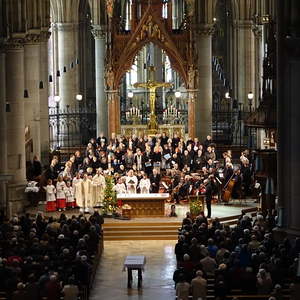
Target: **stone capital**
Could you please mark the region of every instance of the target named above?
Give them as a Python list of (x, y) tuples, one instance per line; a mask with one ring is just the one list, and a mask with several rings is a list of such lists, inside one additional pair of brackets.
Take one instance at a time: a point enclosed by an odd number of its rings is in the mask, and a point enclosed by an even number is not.
[(51, 35), (51, 33), (48, 28), (43, 28), (40, 34), (40, 40), (43, 44), (43, 42), (48, 42), (49, 39)]
[(30, 33), (26, 35), (24, 41), (25, 44), (31, 44), (29, 45), (35, 44), (39, 44), (41, 40), (40, 39), (40, 34), (36, 33)]
[(200, 36), (208, 36), (213, 35), (213, 34), (215, 30), (215, 28), (213, 24), (202, 24), (204, 25), (197, 26), (195, 29), (196, 34)]
[(261, 39), (262, 37), (262, 26), (258, 25), (253, 25), (252, 28), (252, 30), (254, 34), (257, 39)]
[(64, 32), (70, 32), (75, 30), (78, 29), (78, 24), (74, 23), (54, 23), (54, 25), (53, 25), (56, 30)]
[(24, 47), (24, 38), (10, 38), (5, 42), (4, 46), (5, 50), (9, 51), (10, 50), (22, 50)]
[(233, 24), (234, 28), (239, 29), (251, 30), (253, 25), (253, 20), (234, 20)]
[(104, 39), (106, 34), (106, 31), (103, 27), (99, 26), (93, 26), (91, 30), (91, 32), (94, 38), (97, 39)]

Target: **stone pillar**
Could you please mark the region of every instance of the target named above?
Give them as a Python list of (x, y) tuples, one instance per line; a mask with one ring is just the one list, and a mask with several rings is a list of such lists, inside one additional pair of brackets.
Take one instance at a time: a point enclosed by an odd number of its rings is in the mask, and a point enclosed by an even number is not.
[(40, 141), (40, 96), (39, 92), (40, 70), (40, 38), (39, 33), (34, 33), (26, 36), (24, 48), (24, 68), (25, 84), (25, 88), (28, 92), (30, 98), (24, 98), (25, 126), (30, 131), (27, 135), (32, 141), (33, 146), (32, 151), (28, 152), (27, 155), (26, 160), (32, 160), (33, 155), (38, 155), (39, 159), (41, 154)]
[[(77, 52), (77, 44), (76, 44), (78, 33), (78, 25), (73, 23), (57, 23), (58, 53), (58, 70), (60, 71), (59, 84), (59, 95), (61, 98), (60, 106), (64, 109), (68, 104), (72, 109), (76, 104), (76, 96), (79, 92), (78, 83), (78, 78), (77, 74), (79, 69), (76, 65), (76, 59), (78, 59)], [(71, 63), (73, 63), (73, 68), (70, 67)], [(66, 72), (64, 72), (64, 68), (66, 68)]]
[(10, 139), (8, 146), (8, 171), (14, 174), (13, 182), (24, 182), (26, 177), (25, 174), (25, 144), (24, 100), (24, 52), (23, 39), (12, 39), (8, 45), (7, 43), (6, 60), (6, 93), (7, 101), (9, 102), (11, 111), (7, 114), (7, 135)]
[[(5, 62), (6, 56), (4, 52), (0, 47), (0, 142), (1, 140), (0, 147), (0, 175), (7, 174), (7, 132), (6, 111), (6, 80), (5, 76), (6, 72), (6, 66)], [(6, 210), (6, 199), (7, 195), (6, 190), (6, 183), (0, 180), (0, 195), (1, 193), (0, 209)]]
[(96, 83), (96, 108), (97, 120), (96, 118), (97, 136), (98, 136), (102, 133), (107, 136), (108, 132), (108, 110), (105, 91), (105, 35), (105, 31), (99, 26), (93, 26), (92, 33), (94, 37), (95, 41), (95, 71), (96, 77), (95, 75)]
[(7, 128), (6, 115), (6, 76), (5, 78), (6, 70), (6, 65), (5, 61), (6, 57), (5, 52), (1, 50), (1, 47), (0, 50), (0, 142), (1, 140), (0, 147), (0, 173), (1, 173), (5, 174), (7, 170), (7, 131), (6, 133)]
[(49, 92), (48, 73), (49, 75), (48, 68), (48, 41), (50, 34), (47, 30), (41, 32), (40, 56), (40, 79), (43, 83), (43, 88), (39, 90), (40, 102), (40, 129), (41, 157), (41, 161), (43, 165), (49, 165), (49, 149), (50, 151), (49, 142), (49, 109), (48, 100)]
[(255, 38), (252, 29), (253, 22), (250, 20), (236, 20), (234, 23), (235, 42), (234, 45), (235, 46), (234, 53), (236, 53), (235, 68), (234, 84), (235, 90), (235, 94), (239, 102), (244, 104), (245, 109), (248, 110), (248, 101), (247, 96), (250, 91), (256, 95), (255, 84)]
[(198, 56), (198, 95), (197, 99), (195, 103), (195, 134), (201, 141), (205, 140), (207, 135), (212, 135), (212, 40), (213, 26), (202, 26), (197, 30), (198, 36), (197, 40)]
[[(289, 233), (299, 236), (300, 230), (300, 220), (299, 216), (300, 206), (300, 188), (300, 175), (299, 171), (300, 163), (299, 149), (300, 145), (299, 133), (300, 121), (299, 84), (300, 78), (300, 69), (299, 40), (295, 31), (290, 32), (291, 28), (296, 31), (299, 27), (297, 25), (299, 21), (299, 12), (292, 11), (296, 9), (291, 6), (293, 3), (298, 5), (298, 1), (283, 1), (277, 0), (277, 11), (278, 15), (277, 28), (277, 83), (287, 82), (289, 84), (278, 84), (277, 89), (278, 150), (278, 201), (279, 221), (280, 225)], [(298, 16), (293, 20), (293, 13)]]
[(197, 99), (198, 90), (193, 90), (189, 89), (191, 90), (187, 90), (188, 94), (188, 135), (191, 139), (192, 138), (196, 137), (195, 123), (196, 118), (195, 111), (195, 102)]
[(108, 90), (107, 92), (108, 106), (108, 119), (109, 129), (108, 127), (109, 132), (108, 136), (110, 137), (112, 133), (116, 133), (116, 134), (120, 133), (120, 101), (119, 97), (118, 90)]
[(10, 112), (6, 112), (7, 120), (7, 136), (9, 137), (9, 141), (7, 151), (7, 169), (9, 174), (14, 175), (8, 187), (8, 215), (22, 211), (24, 204), (25, 194), (24, 192), (26, 180), (25, 149), (25, 136), (24, 132), (25, 127), (24, 114), (24, 42), (23, 38), (16, 38), (8, 41), (6, 45), (6, 99), (10, 105)]

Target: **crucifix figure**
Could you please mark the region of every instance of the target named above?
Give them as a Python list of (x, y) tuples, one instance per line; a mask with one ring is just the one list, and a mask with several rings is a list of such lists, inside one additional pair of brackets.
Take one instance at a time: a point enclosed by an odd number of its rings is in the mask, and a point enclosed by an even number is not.
[(154, 80), (154, 74), (155, 68), (154, 66), (150, 66), (148, 70), (149, 70), (149, 78), (150, 78), (147, 82), (143, 83), (135, 83), (134, 86), (136, 88), (142, 87), (141, 88), (149, 89), (150, 94), (149, 98), (150, 104), (150, 116), (148, 125), (149, 133), (152, 134), (156, 134), (157, 132), (158, 126), (157, 117), (155, 111), (156, 93), (156, 89), (162, 87), (172, 87), (172, 84), (163, 82), (158, 82)]

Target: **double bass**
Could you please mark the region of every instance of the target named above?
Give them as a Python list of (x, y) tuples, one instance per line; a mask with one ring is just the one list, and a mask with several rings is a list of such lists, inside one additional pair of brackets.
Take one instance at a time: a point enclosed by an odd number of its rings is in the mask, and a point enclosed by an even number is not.
[(234, 172), (228, 181), (225, 185), (223, 189), (222, 196), (222, 201), (228, 203), (230, 201), (232, 193), (235, 183), (235, 179), (233, 178), (235, 174)]

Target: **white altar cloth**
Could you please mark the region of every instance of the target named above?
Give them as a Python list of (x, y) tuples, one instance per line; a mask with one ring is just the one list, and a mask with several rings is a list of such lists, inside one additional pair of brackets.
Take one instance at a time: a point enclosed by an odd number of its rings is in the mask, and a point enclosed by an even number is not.
[(151, 199), (167, 199), (170, 197), (169, 193), (154, 193), (144, 194), (140, 193), (132, 194), (127, 194), (121, 193), (123, 194), (117, 194), (117, 198), (118, 200), (131, 199), (133, 200), (138, 199), (146, 199), (144, 200)]

